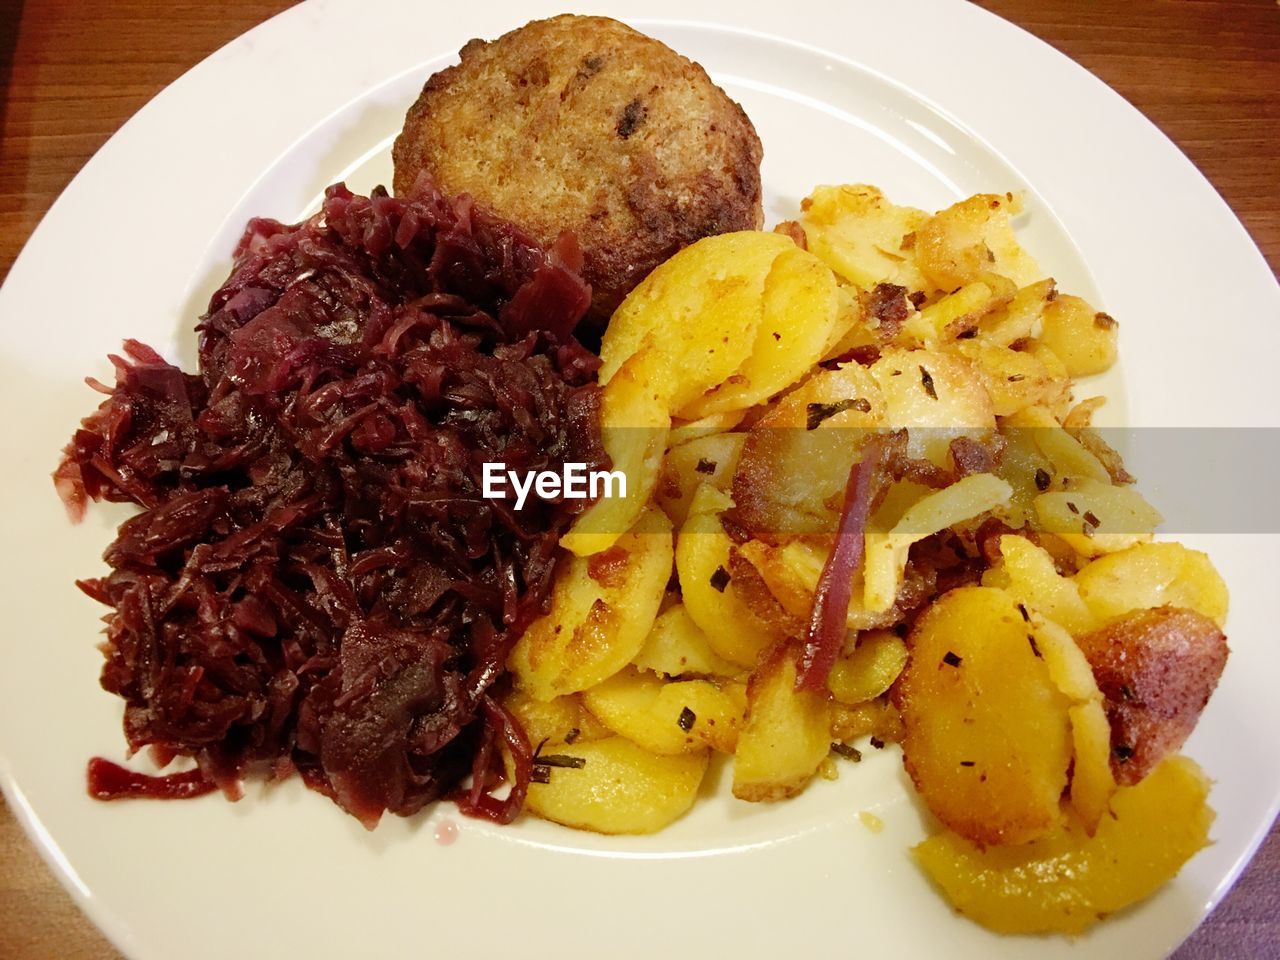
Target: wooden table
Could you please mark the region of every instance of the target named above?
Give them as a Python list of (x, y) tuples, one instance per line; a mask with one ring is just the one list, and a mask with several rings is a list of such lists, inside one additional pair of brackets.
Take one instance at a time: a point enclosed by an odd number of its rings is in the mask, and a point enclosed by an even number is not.
[[(988, 0), (983, 5), (1030, 30), (1085, 65), (1143, 110), (1197, 163), (1241, 217), (1275, 270), (1280, 268), (1280, 8), (1274, 0), (1110, 0), (1085, 4), (1072, 0)], [(0, 279), (4, 276), (40, 217), (87, 159), (154, 94), (216, 48), (289, 5), (281, 0), (76, 0), (3, 0), (0, 10), (0, 122)], [(0, 801), (0, 956), (9, 960), (100, 960), (119, 956), (74, 907)], [(1280, 956), (1280, 831), (1275, 830), (1241, 882), (1198, 932), (1174, 955), (1180, 959)], [(966, 51), (963, 56), (999, 56), (998, 51)]]

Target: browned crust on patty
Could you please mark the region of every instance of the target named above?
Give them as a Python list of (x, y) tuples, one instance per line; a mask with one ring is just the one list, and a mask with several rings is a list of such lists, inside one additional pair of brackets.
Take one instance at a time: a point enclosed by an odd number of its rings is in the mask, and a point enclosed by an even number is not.
[(761, 227), (760, 140), (743, 110), (712, 82), (703, 69), (659, 42), (608, 18), (566, 15), (530, 23), (491, 42), (473, 40), (461, 49), (461, 63), (432, 75), (409, 112), (393, 150), (396, 194), (406, 193), (423, 170), (447, 193), (469, 193), (481, 205), (520, 224), (547, 245), (567, 228), (577, 235), (585, 256), (584, 276), (593, 286), (593, 315), (598, 325), (651, 269), (689, 243), (708, 235)]

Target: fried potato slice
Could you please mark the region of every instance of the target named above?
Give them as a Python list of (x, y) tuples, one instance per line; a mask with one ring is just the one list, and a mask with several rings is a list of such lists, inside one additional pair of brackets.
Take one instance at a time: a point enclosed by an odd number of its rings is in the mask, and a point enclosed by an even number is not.
[(1006, 278), (986, 274), (983, 279), (973, 281), (923, 308), (908, 318), (903, 327), (905, 336), (923, 345), (933, 345), (940, 341), (953, 340), (962, 334), (977, 329), (982, 316), (1004, 307), (1012, 300), (1016, 289)]
[(995, 932), (1015, 934), (1050, 933), (1079, 934), (1105, 916), (1148, 897), (1177, 874), (1184, 864), (1207, 844), (1214, 813), (1206, 802), (1210, 783), (1192, 760), (1177, 756), (1166, 761), (1139, 786), (1119, 789), (1111, 801), (1112, 816), (1103, 817), (1092, 837), (1073, 819), (1050, 835), (1021, 846), (979, 846), (949, 831), (932, 837), (913, 848), (913, 856), (958, 911)]
[(644, 834), (656, 832), (682, 816), (693, 804), (708, 764), (709, 750), (673, 755), (657, 755), (618, 735), (590, 742), (572, 744), (565, 752), (584, 761), (582, 768), (550, 767), (548, 783), (531, 782), (525, 807), (539, 817), (572, 827), (607, 834)]
[(587, 689), (618, 671), (638, 654), (656, 618), (673, 565), (672, 525), (659, 508), (646, 508), (634, 527), (606, 552), (590, 557), (569, 557), (559, 567), (552, 587), (550, 612), (532, 623), (516, 643), (507, 663), (519, 688), (542, 700)]
[(747, 433), (729, 433), (715, 433), (693, 439), (669, 450), (664, 461), (655, 490), (655, 499), (677, 527), (682, 526), (688, 515), (690, 505), (697, 488), (705, 482), (726, 493), (731, 489), (743, 449), (747, 440)]
[(798, 380), (821, 359), (838, 318), (839, 302), (836, 279), (830, 268), (815, 256), (797, 247), (782, 252), (771, 266), (763, 291), (762, 316), (750, 354), (734, 373), (678, 413), (682, 418), (695, 419), (717, 413), (747, 408), (763, 402)]
[(601, 393), (601, 427), (603, 444), (612, 461), (612, 469), (626, 476), (626, 496), (602, 497), (581, 514), (561, 540), (561, 546), (580, 557), (605, 551), (613, 546), (621, 535), (632, 528), (646, 507), (658, 480), (670, 424), (668, 401), (671, 388), (659, 366), (660, 358), (652, 352), (644, 351), (630, 358)]
[(869, 291), (882, 282), (896, 283), (912, 290), (926, 290), (925, 278), (916, 267), (909, 248), (915, 231), (928, 219), (928, 214), (918, 209), (894, 205), (873, 185), (818, 186), (801, 204), (802, 214), (800, 221), (809, 249), (848, 282)]
[(1109, 810), (1110, 802), (1118, 787), (1111, 767), (1111, 732), (1102, 699), (1073, 704), (1069, 709), (1073, 747), (1073, 759), (1069, 797), (1070, 802), (1087, 834), (1094, 835), (1100, 822)]
[(870, 630), (859, 636), (856, 647), (852, 651), (837, 658), (828, 677), (828, 687), (835, 699), (845, 704), (854, 705), (876, 698), (886, 692), (901, 673), (908, 659), (907, 647), (902, 639), (888, 630)]
[(1074, 378), (1102, 373), (1113, 365), (1117, 357), (1118, 324), (1110, 315), (1096, 310), (1081, 298), (1063, 294), (1046, 305), (1043, 311), (1040, 340), (1062, 360), (1068, 374)]
[(1044, 660), (1037, 656), (1028, 638), (1029, 629), (1012, 597), (1003, 591), (984, 587), (962, 587), (943, 595), (920, 616), (911, 632), (909, 662), (893, 691), (906, 730), (902, 743), (906, 768), (926, 805), (943, 824), (973, 842), (992, 845), (1025, 843), (1053, 831), (1060, 819), (1059, 799), (1066, 785), (1071, 749), (1069, 701), (1054, 684)]
[(979, 439), (995, 428), (995, 416), (990, 398), (972, 361), (954, 354), (933, 350), (885, 351), (869, 370), (884, 401), (884, 423), (892, 429), (908, 429), (908, 454), (913, 457), (924, 458), (941, 467), (948, 467), (950, 441), (961, 435)]
[(1061, 625), (1073, 635), (1089, 631), (1099, 625), (1100, 619), (1083, 598), (1077, 581), (1059, 574), (1049, 553), (1026, 538), (1015, 535), (1005, 535), (1000, 538), (1001, 561), (983, 573), (983, 585), (1003, 588), (1019, 602)]
[(1107, 621), (1136, 610), (1167, 606), (1183, 607), (1195, 610), (1212, 620), (1220, 627), (1225, 625), (1229, 601), (1228, 588), (1207, 555), (1174, 542), (1139, 544), (1091, 561), (1076, 574), (1074, 580), (1081, 597), (1099, 621)]
[(632, 662), (638, 668), (669, 676), (693, 675), (731, 677), (740, 673), (742, 668), (718, 656), (712, 648), (705, 634), (692, 619), (682, 603), (677, 603), (658, 616), (640, 651)]
[(726, 753), (733, 753), (742, 723), (743, 709), (732, 696), (707, 680), (663, 681), (651, 673), (626, 668), (614, 676), (583, 692), (582, 699), (587, 708), (608, 728), (657, 754), (676, 754), (697, 751), (709, 746)]
[(914, 248), (916, 262), (934, 288), (949, 291), (981, 279), (983, 274), (992, 273), (1008, 278), (1021, 288), (1044, 276), (1035, 261), (1018, 243), (1009, 218), (1022, 210), (1020, 200), (1012, 194), (977, 194), (958, 202), (934, 215), (917, 229)]
[(1135, 488), (1087, 479), (1069, 481), (1065, 490), (1052, 490), (1036, 497), (1034, 505), (1040, 528), (1065, 540), (1082, 557), (1093, 557), (1120, 551), (1151, 539), (1153, 532), (1162, 521), (1160, 513), (1146, 501)]
[(548, 701), (540, 700), (521, 690), (513, 690), (503, 699), (503, 704), (519, 722), (524, 730), (532, 748), (537, 749), (541, 745), (550, 750), (572, 743), (587, 742), (613, 735), (613, 731), (599, 722), (586, 708), (578, 695), (559, 696)]
[(705, 635), (710, 646), (717, 656), (745, 667), (754, 667), (761, 652), (780, 637), (776, 628), (757, 617), (739, 593), (731, 573), (733, 543), (721, 525), (720, 514), (734, 505), (730, 498), (709, 484), (703, 484), (695, 494), (688, 518), (680, 530), (675, 549), (675, 559), (686, 611)]
[(1103, 483), (1109, 483), (1111, 478), (1104, 465), (1074, 437), (1063, 428), (1050, 410), (1042, 406), (1033, 406), (1022, 409), (1002, 422), (1003, 431), (1029, 436), (1052, 465), (1052, 473), (1059, 486), (1074, 478), (1090, 479)]
[(1044, 279), (1019, 288), (1006, 307), (981, 316), (977, 329), (977, 339), (996, 346), (1009, 347), (1015, 343), (1032, 337), (1040, 321), (1044, 308), (1056, 295), (1056, 285), (1054, 279)]
[(669, 411), (679, 410), (732, 375), (751, 354), (757, 330), (762, 322), (765, 284), (774, 260), (784, 252), (797, 249), (789, 238), (770, 232), (743, 231), (708, 237), (689, 245), (656, 268), (631, 292), (611, 317), (601, 348), (600, 382), (607, 386), (627, 359), (646, 347), (658, 353), (673, 383)]
[(867, 531), (865, 538), (864, 607), (871, 612), (885, 611), (892, 606), (903, 583), (903, 577), (911, 545), (937, 532), (1007, 504), (1012, 492), (1008, 483), (992, 474), (973, 474), (922, 498), (909, 508), (889, 532)]
[(832, 714), (828, 700), (821, 695), (795, 689), (796, 669), (796, 648), (780, 643), (770, 651), (752, 676), (747, 689), (748, 707), (746, 724), (739, 736), (734, 764), (733, 794), (740, 799), (751, 801), (775, 801), (794, 795), (806, 786), (830, 751)]
[(958, 341), (954, 348), (959, 354), (973, 362), (991, 399), (993, 412), (1000, 417), (1009, 416), (1033, 405), (1053, 406), (1070, 395), (1071, 381), (1058, 375), (1033, 354), (1004, 347), (979, 339)]

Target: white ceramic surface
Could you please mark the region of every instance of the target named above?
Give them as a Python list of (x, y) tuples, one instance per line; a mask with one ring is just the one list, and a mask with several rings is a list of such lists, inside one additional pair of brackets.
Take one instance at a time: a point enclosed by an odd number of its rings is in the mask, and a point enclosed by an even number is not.
[[(1279, 797), (1280, 662), (1269, 617), (1280, 537), (1243, 535), (1184, 538), (1213, 555), (1232, 590), (1232, 657), (1220, 688), (1187, 748), (1216, 780), (1214, 843), (1152, 900), (1105, 923), (1080, 941), (995, 937), (954, 915), (906, 857), (927, 826), (893, 751), (869, 752), (861, 765), (781, 806), (733, 803), (722, 769), (692, 814), (654, 838), (598, 838), (529, 819), (504, 829), (462, 819), (456, 844), (437, 845), (433, 825), (458, 818), (452, 806), (406, 821), (389, 817), (373, 835), (297, 782), (270, 789), (251, 784), (244, 801), (97, 804), (84, 794), (84, 763), (92, 754), (121, 758), (120, 703), (97, 687), (99, 608), (73, 588), (72, 578), (94, 574), (122, 509), (94, 507), (80, 527), (69, 525), (48, 478), (62, 444), (96, 401), (80, 378), (110, 374), (104, 356), (131, 335), (192, 366), (195, 318), (228, 268), (230, 250), (249, 215), (294, 219), (313, 208), (324, 184), (343, 177), (358, 191), (390, 179), (389, 145), (422, 81), (471, 36), (492, 37), (533, 17), (561, 12), (563, 0), (457, 6), (408, 0), (310, 1), (251, 31), (182, 77), (129, 122), (81, 172), (41, 224), (0, 291), (0, 408), (8, 413), (0, 501), (6, 505), (0, 572), (0, 780), (11, 805), (83, 908), (133, 958), (494, 956), (701, 956), (727, 948), (740, 957), (894, 955), (910, 957), (1158, 957), (1173, 949), (1222, 895), (1274, 818)], [(764, 142), (768, 221), (793, 215), (798, 200), (818, 182), (874, 182), (899, 201), (933, 209), (977, 190), (1026, 190), (1025, 242), (1068, 290), (1088, 296), (1121, 320), (1121, 371), (1089, 386), (1116, 396), (1105, 422), (1153, 426), (1279, 426), (1269, 366), (1280, 351), (1280, 290), (1261, 256), (1215, 190), (1149, 122), (1088, 73), (1025, 33), (965, 2), (779, 3), (599, 0), (586, 9), (627, 20), (701, 62), (749, 112)], [(1229, 319), (1243, 350), (1214, 349), (1206, 330)], [(887, 826), (875, 835), (858, 822), (857, 811), (875, 811)]]

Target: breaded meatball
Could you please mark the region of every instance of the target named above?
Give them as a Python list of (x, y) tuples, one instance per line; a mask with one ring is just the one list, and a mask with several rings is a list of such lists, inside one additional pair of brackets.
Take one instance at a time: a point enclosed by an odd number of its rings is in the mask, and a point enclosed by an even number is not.
[(1112, 769), (1119, 784), (1136, 784), (1168, 754), (1178, 750), (1194, 728), (1221, 676), (1229, 653), (1226, 638), (1213, 621), (1193, 610), (1168, 606), (1132, 612), (1077, 640), (1091, 666), (1103, 696), (1112, 734)]
[(566, 15), (530, 23), (491, 42), (473, 40), (461, 49), (461, 63), (432, 75), (410, 112), (393, 149), (396, 194), (406, 193), (425, 170), (447, 194), (468, 193), (482, 206), (518, 223), (547, 245), (566, 229), (576, 233), (585, 259), (583, 274), (593, 288), (592, 322), (598, 331), (626, 294), (654, 267), (694, 240), (718, 233), (759, 227), (763, 220), (760, 179), (761, 143), (744, 111), (711, 81), (703, 69), (657, 41), (608, 18)]

